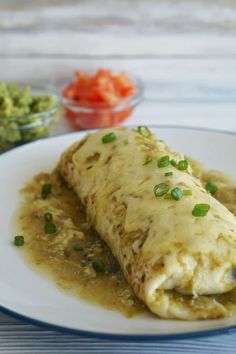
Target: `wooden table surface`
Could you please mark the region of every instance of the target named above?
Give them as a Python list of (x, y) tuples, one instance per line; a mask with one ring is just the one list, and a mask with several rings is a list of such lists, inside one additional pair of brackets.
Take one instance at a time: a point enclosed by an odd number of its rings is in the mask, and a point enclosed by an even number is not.
[[(230, 0), (97, 0), (44, 0), (38, 1), (20, 0), (0, 0), (0, 64), (1, 80), (13, 81), (38, 85), (53, 84), (59, 87), (71, 78), (74, 69), (93, 70), (102, 67), (131, 72), (139, 76), (143, 80), (145, 87), (144, 100), (127, 124), (160, 124), (198, 126), (224, 130), (236, 131), (236, 0)], [(236, 353), (236, 334), (231, 334), (199, 339), (140, 343), (105, 340), (98, 340), (59, 333), (34, 326), (1, 314), (0, 319), (0, 352), (5, 353), (169, 353)], [(68, 131), (68, 126), (64, 120), (57, 128), (57, 133)]]

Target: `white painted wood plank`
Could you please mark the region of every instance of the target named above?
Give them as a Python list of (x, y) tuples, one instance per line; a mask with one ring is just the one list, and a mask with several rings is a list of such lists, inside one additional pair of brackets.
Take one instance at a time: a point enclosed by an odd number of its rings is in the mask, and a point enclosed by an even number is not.
[(220, 102), (227, 102), (232, 103), (236, 102), (236, 59), (196, 59), (187, 59), (183, 60), (175, 59), (116, 59), (103, 59), (97, 60), (54, 58), (32, 58), (26, 57), (22, 58), (0, 58), (0, 79), (14, 82), (36, 84), (54, 84), (59, 87), (73, 78), (73, 72), (76, 70), (95, 70), (101, 67), (109, 68), (113, 70), (130, 72), (139, 76), (144, 83), (145, 87), (145, 97), (149, 100), (153, 100), (164, 103), (168, 106), (172, 101), (177, 103), (184, 102), (215, 102), (218, 106)]
[(236, 132), (236, 104), (222, 104), (218, 105), (214, 104), (180, 104), (166, 104), (151, 102), (146, 102), (139, 106), (130, 119), (125, 123), (128, 125), (168, 125), (176, 125), (196, 127), (203, 127), (207, 128), (232, 131)]
[(34, 1), (20, 0), (0, 1), (0, 29), (7, 31), (52, 30), (61, 31), (62, 27), (70, 31), (81, 31), (94, 32), (98, 31), (121, 32), (127, 34), (127, 32), (151, 33), (149, 32), (166, 33), (200, 32), (209, 33), (232, 33), (236, 31), (236, 4), (234, 0), (176, 0), (121, 0), (117, 1), (105, 0), (88, 0), (84, 1), (78, 0), (59, 0), (55, 1), (47, 0)]
[(106, 32), (101, 35), (98, 31), (95, 33), (70, 32), (62, 29), (59, 33), (55, 31), (47, 31), (46, 35), (43, 31), (35, 31), (11, 33), (1, 33), (0, 40), (0, 57), (26, 54), (39, 55), (60, 55), (68, 56), (72, 55), (100, 57), (105, 55), (126, 57), (131, 56), (138, 56), (142, 57), (153, 56), (174, 56), (221, 57), (230, 57), (236, 55), (236, 42), (234, 34), (226, 36), (220, 35), (192, 34), (160, 35), (151, 33), (148, 35), (131, 33), (129, 32), (125, 34), (119, 33), (117, 34)]
[(183, 56), (187, 55), (206, 56), (236, 56), (236, 43), (235, 39), (236, 27), (236, 2), (232, 0), (181, 0), (177, 1), (173, 0), (122, 0), (118, 1), (98, 0), (77, 1), (73, 0), (55, 1), (44, 0), (31, 2), (26, 0), (11, 0), (6, 2), (0, 2), (0, 52), (1, 56), (29, 54), (38, 55), (48, 54), (52, 55), (59, 54), (68, 55), (101, 56), (107, 55), (116, 56)]

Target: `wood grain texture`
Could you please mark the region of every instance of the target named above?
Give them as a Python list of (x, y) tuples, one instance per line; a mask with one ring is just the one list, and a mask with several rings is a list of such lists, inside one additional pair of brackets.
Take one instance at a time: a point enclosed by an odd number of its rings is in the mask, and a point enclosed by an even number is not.
[[(0, 0), (0, 79), (22, 83), (39, 84), (54, 84), (60, 87), (70, 79), (73, 71), (77, 69), (92, 70), (102, 67), (132, 72), (140, 77), (145, 85), (145, 99), (127, 122), (128, 125), (149, 124), (163, 124), (197, 126), (236, 131), (236, 0), (68, 0)], [(74, 353), (121, 353), (151, 353), (195, 353), (236, 353), (236, 333), (214, 337), (185, 340), (135, 343), (131, 341), (124, 343), (119, 341), (101, 340), (60, 333), (34, 326), (0, 313), (0, 352), (5, 354)], [(60, 133), (71, 130), (69, 125), (63, 120), (58, 127), (56, 133)]]
[(0, 37), (0, 51), (1, 57), (24, 56), (30, 55), (33, 56), (73, 57), (82, 57), (95, 59), (108, 56), (121, 58), (141, 58), (178, 57), (181, 59), (187, 57), (219, 58), (231, 57), (235, 58), (236, 54), (236, 46), (234, 34), (226, 37), (219, 35), (187, 34), (165, 35), (151, 34), (147, 35), (134, 33), (120, 33), (116, 34), (108, 32), (102, 34), (97, 31), (94, 33), (80, 33), (64, 31), (57, 32), (51, 31), (45, 33), (42, 31), (36, 32), (26, 32), (8, 33), (2, 33)]
[(55, 1), (45, 0), (41, 1), (9, 0), (0, 2), (0, 56), (25, 55), (29, 54), (36, 55), (60, 55), (69, 56), (74, 55), (100, 57), (105, 55), (126, 57), (131, 56), (145, 57), (150, 56), (178, 56), (182, 57), (187, 55), (196, 56), (212, 56), (223, 57), (236, 55), (235, 35), (236, 31), (236, 2), (232, 0), (176, 0), (81, 0)]
[(36, 57), (10, 58), (4, 58), (0, 57), (0, 63), (1, 79), (8, 81), (16, 81), (20, 83), (43, 84), (54, 84), (59, 88), (73, 78), (73, 72), (77, 70), (94, 71), (100, 67), (104, 67), (119, 71), (125, 70), (138, 75), (145, 85), (145, 98), (149, 100), (153, 100), (167, 103), (172, 102), (181, 103), (185, 102), (211, 103), (215, 102), (230, 103), (236, 103), (236, 60), (232, 59), (226, 59), (222, 60), (214, 59), (191, 59), (185, 58), (184, 60), (172, 59), (137, 59), (129, 58), (113, 59), (107, 58), (92, 60), (77, 58), (67, 59), (60, 57), (50, 58), (40, 57)]
[(47, 31), (53, 30), (57, 32), (62, 30), (85, 32), (107, 31), (128, 33), (126, 32), (153, 33), (184, 33), (188, 32), (217, 33), (235, 33), (236, 29), (236, 4), (234, 0), (161, 0), (82, 0), (78, 1), (74, 0), (50, 0), (30, 1), (8, 0), (0, 2), (0, 29), (7, 31), (27, 31), (32, 30), (36, 31), (40, 30)]

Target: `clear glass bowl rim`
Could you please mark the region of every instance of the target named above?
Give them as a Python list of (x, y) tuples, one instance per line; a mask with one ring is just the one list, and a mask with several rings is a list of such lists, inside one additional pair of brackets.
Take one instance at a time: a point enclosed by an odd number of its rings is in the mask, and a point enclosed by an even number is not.
[(66, 87), (68, 84), (63, 87), (61, 91), (62, 92), (61, 96), (61, 100), (64, 107), (65, 108), (69, 109), (74, 112), (94, 113), (95, 112), (99, 111), (100, 112), (118, 112), (122, 111), (130, 106), (130, 108), (133, 108), (139, 104), (142, 100), (143, 99), (144, 87), (142, 80), (135, 75), (128, 73), (127, 74), (128, 76), (134, 84), (134, 85), (136, 89), (136, 93), (124, 99), (120, 99), (116, 105), (109, 107), (104, 107), (104, 103), (100, 103), (95, 106), (97, 107), (89, 107), (89, 102), (87, 106), (87, 104), (80, 104), (78, 100), (69, 99), (63, 96), (63, 92)]
[[(42, 95), (49, 93), (48, 94), (48, 95), (52, 95), (56, 100), (56, 104), (50, 108), (49, 109), (34, 113), (30, 113), (22, 116), (17, 116), (9, 118), (3, 118), (3, 120), (7, 119), (7, 122), (11, 123), (11, 122), (15, 123), (21, 119), (28, 119), (33, 118), (38, 116), (42, 116), (42, 120), (30, 123), (26, 123), (18, 126), (21, 129), (26, 129), (42, 125), (46, 122), (53, 120), (52, 118), (55, 111), (56, 110), (60, 109), (61, 105), (61, 98), (57, 88), (53, 85), (51, 84), (49, 85), (30, 85), (30, 88), (33, 92), (37, 90), (43, 92), (39, 94)], [(0, 119), (0, 126), (1, 124), (1, 117)], [(20, 86), (26, 86), (27, 84), (23, 85)]]

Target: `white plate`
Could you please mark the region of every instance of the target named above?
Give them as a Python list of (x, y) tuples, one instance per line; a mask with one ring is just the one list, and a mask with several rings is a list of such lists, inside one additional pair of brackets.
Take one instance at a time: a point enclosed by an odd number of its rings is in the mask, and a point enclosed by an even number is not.
[[(0, 160), (0, 195), (1, 199), (0, 216), (0, 304), (1, 310), (32, 322), (46, 325), (58, 329), (67, 330), (81, 334), (105, 337), (112, 337), (126, 339), (155, 339), (189, 337), (214, 334), (227, 331), (236, 328), (236, 315), (226, 319), (190, 322), (173, 320), (162, 320), (148, 314), (128, 319), (122, 315), (91, 304), (71, 296), (62, 291), (51, 281), (38, 274), (24, 262), (18, 248), (12, 245), (11, 225), (13, 216), (19, 204), (20, 200), (18, 192), (31, 177), (42, 171), (50, 171), (56, 164), (62, 151), (73, 142), (83, 137), (85, 133), (73, 133), (31, 143), (1, 155)], [(151, 127), (152, 131), (174, 149), (185, 153), (202, 162), (208, 168), (217, 168), (236, 178), (236, 135), (230, 133), (180, 127)]]

